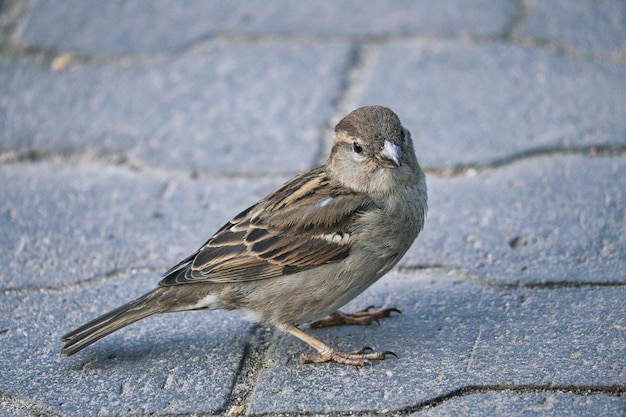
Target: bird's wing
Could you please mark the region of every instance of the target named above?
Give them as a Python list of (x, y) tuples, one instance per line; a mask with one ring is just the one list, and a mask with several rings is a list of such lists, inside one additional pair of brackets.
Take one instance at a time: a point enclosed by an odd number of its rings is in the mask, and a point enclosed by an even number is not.
[(198, 282), (231, 283), (271, 278), (294, 273), (345, 258), (350, 251), (355, 220), (358, 214), (375, 206), (365, 194), (354, 192), (329, 179), (322, 167), (294, 177), (260, 202), (241, 213), (225, 225), (196, 252), (168, 271), (159, 285), (164, 286)]

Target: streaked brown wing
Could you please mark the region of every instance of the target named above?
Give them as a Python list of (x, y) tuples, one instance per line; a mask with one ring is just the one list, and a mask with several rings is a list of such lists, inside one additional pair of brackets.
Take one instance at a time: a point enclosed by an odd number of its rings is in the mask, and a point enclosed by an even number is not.
[(366, 195), (353, 192), (329, 179), (321, 167), (290, 180), (259, 203), (246, 210), (225, 225), (195, 254), (187, 258), (167, 272), (160, 285), (173, 285), (196, 282), (231, 283), (270, 278), (293, 273), (345, 258), (349, 253), (351, 245), (351, 236), (355, 213), (369, 209), (374, 205)]

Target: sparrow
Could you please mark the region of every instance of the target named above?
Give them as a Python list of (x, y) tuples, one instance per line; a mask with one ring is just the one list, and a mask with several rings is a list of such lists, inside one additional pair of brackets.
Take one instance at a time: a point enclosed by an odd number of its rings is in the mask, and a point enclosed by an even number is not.
[(302, 354), (300, 363), (332, 362), (361, 366), (372, 360), (382, 360), (394, 353), (389, 351), (376, 352), (368, 347), (349, 352), (337, 351), (298, 327), (309, 322), (311, 327), (339, 324), (366, 324), (399, 310), (391, 308), (373, 311), (369, 308), (350, 314), (337, 310), (361, 293), (396, 265), (422, 230), (427, 210), (427, 192), (424, 174), (417, 161), (410, 132), (403, 127), (397, 115), (388, 108), (376, 105), (358, 108), (343, 118), (334, 128), (331, 152), (325, 164), (293, 178), (228, 222), (194, 253), (167, 271), (156, 288), (146, 294), (63, 335), (62, 353), (71, 355), (117, 330), (154, 314), (204, 309), (242, 310), (253, 321), (270, 323), (312, 347), (317, 353)]

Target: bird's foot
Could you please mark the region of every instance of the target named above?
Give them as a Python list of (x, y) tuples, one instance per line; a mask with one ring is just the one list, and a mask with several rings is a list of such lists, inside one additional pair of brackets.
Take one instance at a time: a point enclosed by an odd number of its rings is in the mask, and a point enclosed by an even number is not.
[(393, 356), (397, 358), (396, 354), (390, 351), (375, 352), (371, 347), (365, 347), (364, 348), (350, 352), (338, 352), (331, 348), (324, 352), (316, 354), (302, 354), (299, 361), (303, 364), (308, 363), (314, 363), (335, 362), (340, 364), (344, 364), (358, 366), (363, 366), (371, 360), (384, 360), (388, 356)]
[(319, 320), (309, 323), (309, 327), (312, 328), (326, 327), (330, 326), (347, 324), (368, 325), (375, 321), (378, 322), (378, 319), (390, 316), (392, 312), (402, 314), (401, 311), (395, 308), (388, 308), (373, 310), (374, 306), (370, 306), (366, 308), (352, 313), (345, 313), (338, 310), (332, 314), (327, 318)]

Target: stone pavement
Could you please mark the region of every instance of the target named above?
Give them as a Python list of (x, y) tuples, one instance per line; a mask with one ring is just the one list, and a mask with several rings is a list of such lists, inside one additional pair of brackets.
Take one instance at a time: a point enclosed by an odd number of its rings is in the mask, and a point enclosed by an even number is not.
[[(555, 416), (626, 416), (626, 3), (621, 0), (466, 0), (367, 2), (343, 0), (294, 1), (29, 1), (1, 0), (0, 8), (0, 416), (226, 415)], [(59, 356), (60, 334), (153, 288), (162, 272), (201, 245), (223, 223), (294, 174), (322, 163), (327, 156), (331, 126), (346, 113), (362, 104), (383, 104), (394, 109), (415, 137), (418, 156), (427, 173), (431, 206), (425, 230), (399, 266), (347, 307), (396, 306), (404, 312), (374, 325), (313, 330), (314, 335), (343, 350), (366, 346), (393, 351), (400, 357), (358, 368), (333, 364), (301, 365), (296, 358), (309, 347), (271, 327), (248, 323), (236, 312), (191, 312), (153, 317), (114, 334), (72, 357)]]

